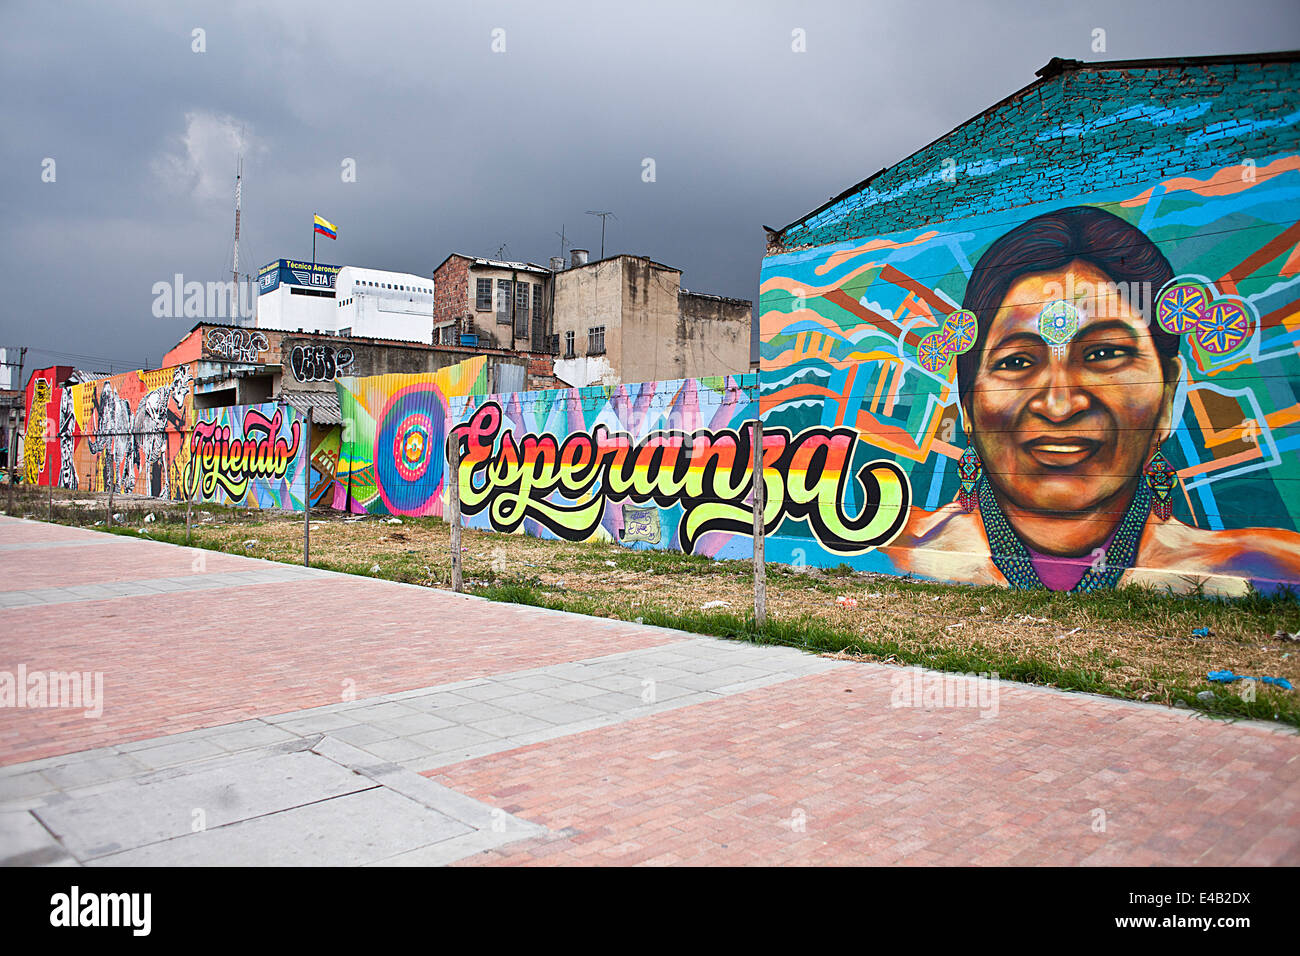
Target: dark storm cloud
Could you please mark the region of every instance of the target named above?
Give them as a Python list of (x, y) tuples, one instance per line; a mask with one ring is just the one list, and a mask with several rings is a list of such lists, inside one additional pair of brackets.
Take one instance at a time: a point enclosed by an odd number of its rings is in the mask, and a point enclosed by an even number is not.
[[(82, 366), (154, 364), (194, 321), (153, 318), (151, 286), (178, 273), (201, 282), (229, 277), (233, 175), (241, 135), (245, 157), (243, 272), (278, 256), (310, 256), (311, 215), (318, 211), (339, 225), (339, 242), (320, 242), (319, 259), (426, 274), (453, 250), (543, 261), (558, 251), (561, 224), (573, 243), (599, 251), (600, 224), (584, 210), (610, 209), (607, 252), (636, 252), (679, 266), (690, 289), (754, 299), (763, 247), (761, 224), (783, 225), (859, 179), (904, 157), (1025, 84), (1051, 56), (1103, 59), (1261, 51), (1295, 46), (1300, 29), (1292, 3), (844, 3), (338, 4), (318, 1), (274, 4), (8, 4), (0, 14), (4, 184), (0, 244), (9, 275), (0, 344), (29, 345), (38, 364), (72, 352)], [(339, 164), (354, 158), (358, 181), (342, 183)], [(56, 160), (57, 182), (40, 181), (45, 157)], [(791, 51), (794, 29), (806, 30), (807, 53)], [(205, 30), (206, 53), (191, 52), (194, 29)], [(1106, 52), (1092, 52), (1094, 28), (1106, 30)], [(656, 182), (641, 181), (646, 158), (655, 162)], [(490, 48), (496, 28), (504, 29), (505, 53)]]

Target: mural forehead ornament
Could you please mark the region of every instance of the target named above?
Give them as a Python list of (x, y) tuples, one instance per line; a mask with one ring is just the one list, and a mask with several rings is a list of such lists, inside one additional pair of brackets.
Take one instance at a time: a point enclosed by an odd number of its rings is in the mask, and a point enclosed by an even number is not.
[(1078, 308), (1069, 302), (1062, 300), (1055, 300), (1046, 304), (1040, 313), (1038, 320), (1038, 330), (1040, 335), (1052, 348), (1053, 357), (1062, 358), (1065, 353), (1065, 348), (1078, 331), (1081, 316)]

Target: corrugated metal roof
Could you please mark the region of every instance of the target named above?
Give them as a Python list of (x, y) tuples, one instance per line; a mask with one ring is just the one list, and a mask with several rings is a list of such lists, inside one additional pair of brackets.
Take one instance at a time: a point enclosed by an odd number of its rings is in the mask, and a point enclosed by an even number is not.
[(342, 424), (342, 415), (337, 393), (333, 391), (302, 390), (304, 391), (285, 391), (281, 394), (285, 401), (299, 413), (305, 415), (308, 409), (312, 409), (313, 422), (321, 424)]

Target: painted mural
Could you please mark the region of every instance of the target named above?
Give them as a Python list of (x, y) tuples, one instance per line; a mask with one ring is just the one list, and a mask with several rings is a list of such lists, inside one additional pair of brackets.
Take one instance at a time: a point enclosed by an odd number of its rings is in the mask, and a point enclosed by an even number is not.
[[(311, 456), (304, 454), (307, 439), (305, 418), (291, 407), (265, 403), (257, 405), (202, 410), (187, 440), (188, 452), (180, 497), (248, 508), (302, 510), (305, 496), (316, 506), (332, 487), (339, 443), (340, 427), (315, 425), (311, 430)], [(309, 460), (311, 470), (309, 479), (303, 476)]]
[[(906, 492), (879, 507), (898, 509), (892, 537), (853, 549), (849, 562), (861, 568), (949, 581), (1078, 592), (1130, 583), (1232, 594), (1300, 585), (1300, 226), (1296, 221), (1300, 156), (1282, 155), (1126, 190), (1117, 190), (768, 257), (761, 279), (762, 414), (766, 426), (799, 434), (809, 429), (848, 429), (854, 436), (851, 469), (878, 469), (882, 458), (895, 464)], [(830, 548), (805, 526), (786, 521), (766, 545), (771, 559), (839, 564), (847, 549)], [(864, 485), (849, 485), (848, 513), (864, 500)]]
[(179, 497), (180, 475), (186, 457), (185, 436), (192, 416), (191, 403), (192, 370), (188, 364), (165, 369), (133, 372), (84, 383), (59, 386), (71, 368), (58, 375), (53, 368), (37, 371), (28, 386), (27, 407), (29, 433), (24, 445), (24, 479), (33, 483), (92, 491), (109, 491), (163, 497)]
[[(469, 397), (452, 403), (453, 437), (461, 446), (460, 495), (467, 526), (577, 541), (604, 540), (635, 548), (671, 548), (718, 557), (750, 557), (752, 470), (751, 422), (754, 416), (758, 376), (748, 375)], [(838, 468), (852, 434), (811, 436), (799, 447), (785, 433), (764, 435), (765, 460), (788, 462), (800, 480), (790, 496), (774, 470), (767, 474), (769, 521), (785, 515), (827, 514), (832, 526), (840, 515), (833, 499), (844, 474)]]
[(57, 372), (55, 368), (36, 370), (26, 385), (26, 424), (22, 446), (22, 482), (49, 485), (56, 472), (62, 477), (64, 467), (61, 458), (63, 447), (58, 440), (56, 417), (63, 401), (63, 389), (57, 385)]
[(450, 398), (488, 391), (487, 357), (479, 356), (432, 373), (335, 378), (343, 423), (333, 487), (332, 507), (355, 513), (406, 515), (439, 515), (443, 514), (445, 448)]

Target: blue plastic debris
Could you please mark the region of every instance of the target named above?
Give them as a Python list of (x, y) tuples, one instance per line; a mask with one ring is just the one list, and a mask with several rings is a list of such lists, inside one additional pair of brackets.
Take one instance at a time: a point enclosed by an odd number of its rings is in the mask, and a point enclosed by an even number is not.
[(1207, 626), (1193, 629), (1192, 634), (1195, 637), (1209, 637), (1211, 634), (1211, 629)]
[(1230, 670), (1229, 669), (1208, 672), (1207, 677), (1210, 681), (1229, 683), (1239, 680), (1247, 679), (1278, 686), (1288, 690), (1292, 690), (1292, 684), (1285, 678), (1265, 676), (1261, 677), (1249, 677), (1245, 675), (1237, 675)]

